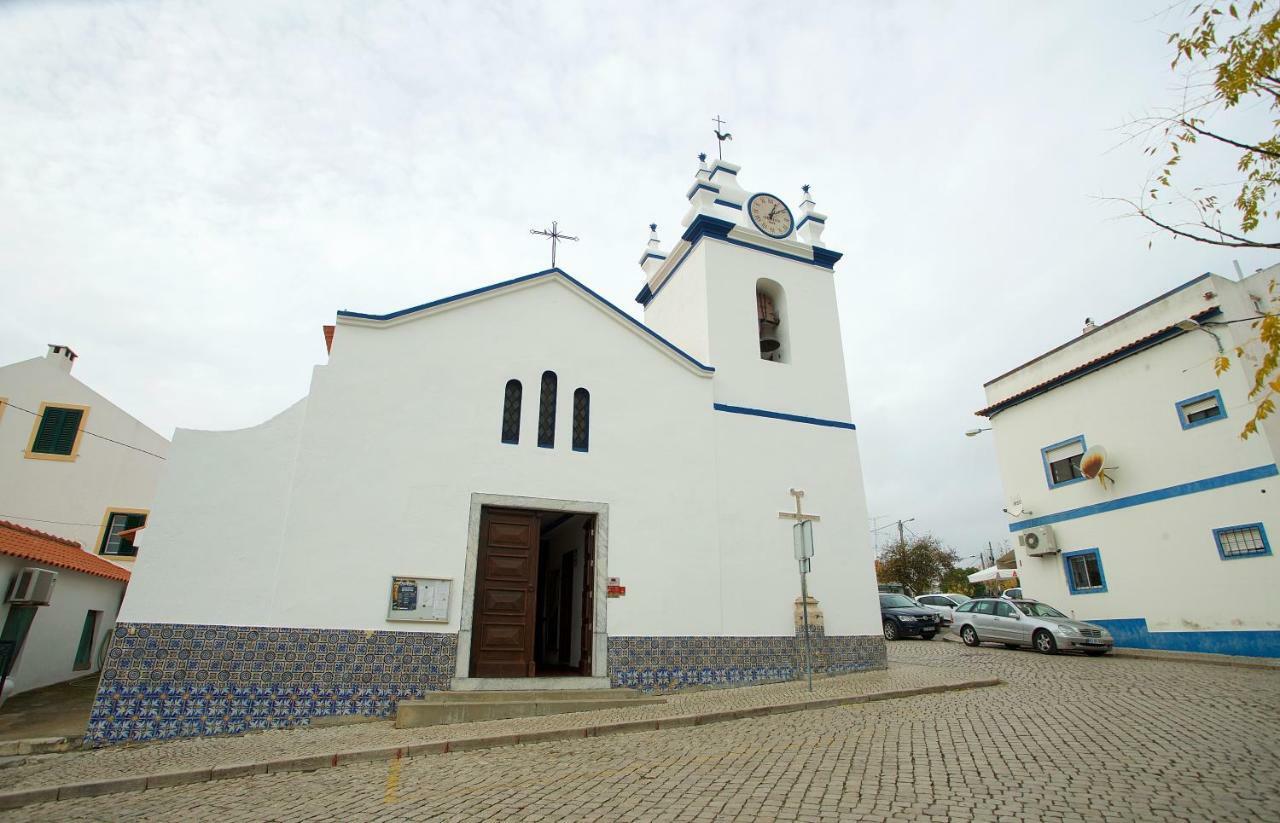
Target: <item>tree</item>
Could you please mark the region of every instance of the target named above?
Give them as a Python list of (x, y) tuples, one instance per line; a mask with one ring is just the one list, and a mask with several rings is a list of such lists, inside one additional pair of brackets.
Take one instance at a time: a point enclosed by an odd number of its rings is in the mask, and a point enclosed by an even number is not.
[(947, 571), (941, 578), (940, 587), (942, 591), (967, 595), (971, 597), (978, 596), (981, 591), (981, 587), (968, 581), (968, 576), (977, 572), (978, 568), (967, 567), (965, 568), (953, 568)]
[[(1159, 140), (1146, 151), (1153, 156), (1167, 146), (1163, 167), (1141, 200), (1123, 199), (1139, 217), (1171, 236), (1231, 248), (1280, 249), (1280, 235), (1275, 235), (1280, 192), (1280, 1), (1254, 0), (1245, 4), (1215, 0), (1192, 6), (1190, 31), (1168, 36), (1175, 53), (1170, 68), (1186, 70), (1185, 89), (1181, 105), (1140, 120), (1143, 133), (1157, 135)], [(1280, 389), (1280, 293), (1274, 280), (1268, 289), (1266, 310), (1252, 324), (1262, 349), (1248, 395), (1255, 404), (1254, 415), (1243, 425), (1242, 439), (1257, 432), (1258, 424), (1274, 412)], [(1187, 194), (1176, 185), (1179, 164), (1193, 148), (1208, 145), (1232, 155), (1235, 169), (1244, 178), (1221, 184), (1201, 184)], [(1266, 126), (1252, 134), (1231, 115), (1236, 110), (1268, 110), (1271, 114)], [(1225, 204), (1215, 192), (1222, 185), (1239, 186), (1233, 201)], [(1215, 372), (1221, 376), (1232, 364), (1224, 355), (1215, 361)], [(1248, 346), (1235, 347), (1236, 358), (1244, 360)]]
[(933, 536), (927, 534), (907, 542), (899, 542), (888, 548), (881, 556), (877, 564), (877, 580), (882, 583), (895, 582), (901, 584), (914, 594), (926, 592), (949, 571), (954, 568), (957, 558), (956, 554)]

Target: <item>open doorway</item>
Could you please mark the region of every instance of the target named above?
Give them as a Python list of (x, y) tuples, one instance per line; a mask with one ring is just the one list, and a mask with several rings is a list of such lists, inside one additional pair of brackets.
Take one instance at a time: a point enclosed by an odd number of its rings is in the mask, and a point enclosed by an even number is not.
[(595, 514), (494, 508), (484, 507), (481, 512), (470, 671), (472, 677), (517, 677), (590, 675), (595, 593)]

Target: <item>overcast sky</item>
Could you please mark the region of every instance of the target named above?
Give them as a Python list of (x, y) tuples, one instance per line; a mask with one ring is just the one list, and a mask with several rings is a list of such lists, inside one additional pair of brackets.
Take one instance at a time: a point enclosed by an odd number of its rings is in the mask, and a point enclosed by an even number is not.
[(1249, 271), (1275, 259), (1156, 238), (1099, 196), (1138, 194), (1153, 168), (1138, 145), (1121, 145), (1123, 124), (1177, 94), (1165, 35), (1183, 25), (1185, 8), (1161, 14), (1167, 3), (704, 3), (256, 2), (10, 2), (0, 7), (0, 363), (42, 355), (46, 343), (68, 343), (81, 355), (74, 374), (167, 437), (175, 427), (221, 429), (258, 424), (306, 393), (312, 365), (325, 359), (320, 327), (339, 309), (385, 312), (547, 267), (547, 248), (527, 231), (555, 219), (583, 240), (562, 251), (560, 265), (636, 316), (642, 274), (635, 262), (654, 220), (666, 245), (676, 239), (698, 151), (715, 152), (710, 117), (720, 113), (735, 136), (726, 158), (741, 164), (744, 188), (777, 192), (796, 207), (803, 182), (830, 218), (824, 240), (846, 255), (836, 270), (853, 412), (859, 431), (870, 512), (881, 520), (914, 517), (913, 531), (932, 531), (964, 555), (1009, 535), (990, 437), (964, 438), (984, 400), (981, 383), (1079, 333), (1084, 317), (1109, 318), (1204, 271), (1231, 273), (1233, 256)]

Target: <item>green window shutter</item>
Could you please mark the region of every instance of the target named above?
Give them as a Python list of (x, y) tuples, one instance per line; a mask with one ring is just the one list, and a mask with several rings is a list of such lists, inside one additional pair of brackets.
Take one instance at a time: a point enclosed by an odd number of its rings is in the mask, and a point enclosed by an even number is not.
[(49, 406), (45, 408), (32, 448), (33, 453), (71, 455), (83, 415), (83, 410)]
[(76, 671), (90, 668), (91, 664), (90, 660), (94, 635), (96, 630), (97, 619), (100, 612), (92, 610), (87, 612), (73, 667)]

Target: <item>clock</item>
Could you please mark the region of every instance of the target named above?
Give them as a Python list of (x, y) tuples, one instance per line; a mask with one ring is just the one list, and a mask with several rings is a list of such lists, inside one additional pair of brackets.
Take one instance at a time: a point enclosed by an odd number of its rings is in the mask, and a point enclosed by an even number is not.
[(752, 196), (748, 203), (748, 211), (755, 226), (763, 233), (771, 237), (780, 239), (788, 237), (793, 229), (793, 217), (788, 207), (776, 196), (765, 193), (759, 193)]

